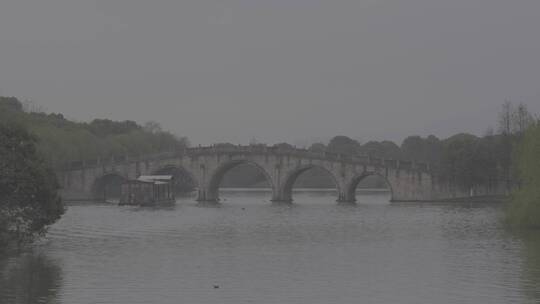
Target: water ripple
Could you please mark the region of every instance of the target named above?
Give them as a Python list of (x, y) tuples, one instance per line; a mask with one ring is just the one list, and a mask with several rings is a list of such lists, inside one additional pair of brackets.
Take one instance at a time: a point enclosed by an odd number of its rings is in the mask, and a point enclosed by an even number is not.
[(0, 260), (0, 303), (240, 303), (515, 303), (536, 303), (540, 298), (540, 245), (538, 236), (522, 237), (508, 232), (500, 225), (501, 206), (474, 206), (454, 204), (388, 204), (386, 193), (371, 193), (360, 197), (360, 203), (355, 206), (335, 204), (334, 193), (297, 193), (294, 205), (275, 205), (268, 202), (267, 193), (251, 193), (233, 192), (216, 208), (203, 207), (189, 199), (179, 200), (173, 208), (139, 208), (108, 205), (71, 205), (65, 216), (51, 228), (45, 240), (30, 254)]

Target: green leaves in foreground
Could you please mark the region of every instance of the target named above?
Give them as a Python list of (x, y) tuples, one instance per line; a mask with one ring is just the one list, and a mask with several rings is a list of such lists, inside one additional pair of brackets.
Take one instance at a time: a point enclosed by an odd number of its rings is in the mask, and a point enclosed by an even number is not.
[(56, 221), (64, 213), (64, 208), (57, 193), (58, 187), (55, 174), (47, 166), (36, 150), (36, 139), (25, 128), (13, 123), (0, 123), (0, 250), (8, 245), (14, 243), (20, 244), (30, 241), (36, 236), (44, 233), (46, 227)]

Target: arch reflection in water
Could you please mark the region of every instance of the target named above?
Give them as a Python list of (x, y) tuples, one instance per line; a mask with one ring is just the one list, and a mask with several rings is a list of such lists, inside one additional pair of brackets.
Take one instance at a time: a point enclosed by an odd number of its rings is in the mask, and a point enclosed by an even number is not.
[(338, 196), (338, 202), (355, 203), (359, 195), (360, 198), (366, 190), (377, 191), (383, 191), (388, 192), (390, 201), (392, 196), (392, 190), (390, 184), (386, 178), (380, 174), (368, 172), (351, 179), (351, 182), (343, 185), (339, 183), (339, 179), (332, 171), (320, 166), (306, 165), (290, 173), (284, 181), (282, 189), (282, 196), (288, 201), (293, 201), (293, 191), (300, 188), (315, 189), (319, 188), (328, 189), (334, 189)]
[[(335, 188), (339, 196), (342, 192), (341, 186), (336, 177), (332, 172), (325, 168), (320, 166), (308, 165), (304, 165), (306, 166), (301, 166), (287, 175), (283, 183), (282, 190), (281, 196), (283, 201), (293, 202), (292, 194), (294, 186), (301, 177), (306, 177), (307, 172), (312, 172), (319, 176), (323, 176), (323, 181), (327, 183), (328, 187)], [(338, 197), (338, 202), (345, 199), (342, 197)]]
[(216, 169), (209, 183), (209, 187), (208, 196), (213, 200), (219, 201), (219, 194), (220, 188), (242, 188), (259, 187), (271, 189), (273, 194), (275, 188), (272, 179), (264, 168), (253, 162), (245, 160), (240, 160), (238, 161), (234, 161), (228, 162)]
[(358, 176), (352, 179), (350, 183), (346, 187), (346, 196), (350, 198), (351, 200), (356, 202), (358, 198), (357, 195), (357, 191), (360, 189), (374, 189), (385, 190), (390, 193), (390, 201), (394, 200), (393, 199), (393, 191), (391, 185), (388, 181), (383, 175), (376, 173), (367, 173)]

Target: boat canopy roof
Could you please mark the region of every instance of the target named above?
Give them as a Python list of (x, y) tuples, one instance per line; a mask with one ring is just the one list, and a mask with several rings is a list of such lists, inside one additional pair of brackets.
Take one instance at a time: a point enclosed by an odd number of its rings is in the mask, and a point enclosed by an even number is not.
[(173, 177), (172, 175), (140, 175), (137, 180), (143, 182), (165, 182), (165, 183), (170, 181), (174, 178)]

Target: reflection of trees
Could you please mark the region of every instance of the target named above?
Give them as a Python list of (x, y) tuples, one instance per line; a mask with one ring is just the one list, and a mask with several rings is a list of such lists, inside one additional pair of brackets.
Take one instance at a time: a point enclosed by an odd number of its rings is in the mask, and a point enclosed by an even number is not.
[(61, 268), (50, 259), (40, 254), (29, 253), (16, 257), (4, 259), (0, 259), (0, 303), (12, 303), (16, 304), (23, 303), (58, 303), (57, 297), (61, 282)]
[(540, 231), (536, 230), (527, 230), (519, 233), (519, 236), (523, 243), (523, 256), (524, 260), (523, 271), (524, 285), (525, 291), (528, 297), (531, 298), (531, 303), (540, 303), (540, 240), (539, 235)]

